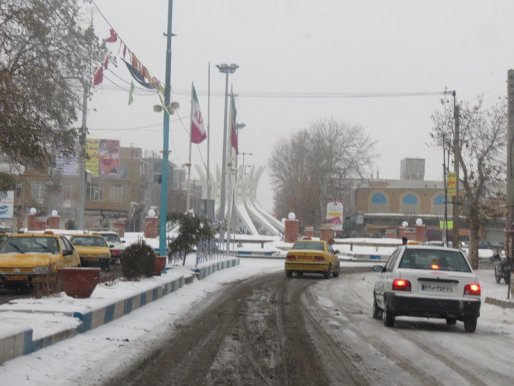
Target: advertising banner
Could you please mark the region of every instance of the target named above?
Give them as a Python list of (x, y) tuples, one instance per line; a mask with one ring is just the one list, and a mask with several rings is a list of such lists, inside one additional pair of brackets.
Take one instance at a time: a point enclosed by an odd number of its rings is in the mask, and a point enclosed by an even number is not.
[(452, 172), (448, 172), (447, 177), (447, 192), (448, 196), (453, 197), (457, 195), (457, 191), (456, 190), (457, 184), (456, 173)]
[(102, 177), (119, 177), (120, 169), (120, 142), (117, 140), (113, 140), (101, 139), (99, 142), (99, 175)]
[(99, 174), (99, 156), (100, 140), (96, 139), (87, 139), (86, 144), (86, 154), (85, 167), (92, 176), (97, 177)]
[[(72, 155), (68, 156), (64, 156), (61, 152), (56, 157), (56, 168), (62, 176), (78, 176), (79, 170), (79, 162), (77, 156)], [(78, 154), (78, 149), (77, 152)]]
[(342, 202), (335, 201), (333, 202), (329, 202), (327, 205), (326, 226), (327, 225), (334, 231), (343, 231), (343, 206)]
[(0, 191), (0, 219), (9, 219), (13, 218), (14, 195), (14, 191)]

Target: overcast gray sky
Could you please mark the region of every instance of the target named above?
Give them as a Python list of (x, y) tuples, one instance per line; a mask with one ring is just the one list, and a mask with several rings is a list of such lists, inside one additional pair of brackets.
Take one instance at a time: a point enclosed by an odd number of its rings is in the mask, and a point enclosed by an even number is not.
[[(179, 113), (182, 123), (172, 116), (170, 136), (171, 160), (179, 165), (187, 162), (191, 82), (195, 83), (204, 117), (207, 121), (208, 62), (211, 61), (211, 165), (221, 165), (222, 143), (224, 75), (217, 71), (215, 63), (236, 63), (241, 67), (228, 80), (240, 96), (237, 101), (238, 120), (247, 124), (240, 133), (239, 152), (253, 152), (244, 162), (265, 166), (275, 144), (281, 139), (321, 118), (333, 118), (360, 125), (377, 141), (379, 154), (375, 168), (382, 178), (399, 179), (400, 162), (404, 157), (426, 158), (426, 179), (442, 179), (442, 151), (428, 146), (431, 123), (430, 116), (440, 105), (441, 95), (378, 98), (329, 98), (269, 97), (274, 93), (350, 93), (412, 93), (456, 90), (458, 100), (473, 100), (481, 94), (488, 105), (505, 96), (507, 70), (514, 67), (514, 1), (484, 0), (384, 0), (378, 1), (316, 0), (174, 0), (173, 12), (172, 75), (172, 98), (182, 104)], [(120, 139), (122, 146), (135, 146), (154, 151), (162, 150), (162, 115), (153, 112), (151, 107), (159, 101), (155, 95), (137, 93), (133, 104), (128, 106), (128, 84), (107, 72), (107, 77), (121, 87), (115, 86), (107, 80), (97, 89), (90, 106), (88, 125), (92, 136), (97, 138)], [(166, 31), (168, 0), (94, 0), (99, 9), (127, 45), (150, 71), (164, 83)], [(272, 197), (270, 185), (265, 174), (257, 197), (266, 209), (272, 210)], [(96, 31), (100, 37), (107, 37), (109, 27), (98, 11), (93, 9)], [(207, 146), (206, 141), (193, 149), (193, 163), (206, 162)], [(120, 61), (113, 71), (129, 83), (131, 77)], [(265, 97), (244, 96), (251, 93), (261, 93)], [(112, 45), (112, 52), (118, 54), (118, 43)]]

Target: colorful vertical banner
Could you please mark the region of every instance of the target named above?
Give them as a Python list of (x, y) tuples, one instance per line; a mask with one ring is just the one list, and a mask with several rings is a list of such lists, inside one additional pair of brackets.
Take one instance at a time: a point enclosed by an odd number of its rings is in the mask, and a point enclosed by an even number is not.
[(329, 202), (327, 205), (326, 226), (327, 225), (334, 231), (343, 231), (343, 206), (342, 202), (335, 201), (333, 202)]
[(117, 140), (111, 140), (103, 139), (99, 141), (99, 175), (102, 177), (114, 177), (118, 178), (120, 170), (120, 142)]
[(448, 172), (447, 175), (447, 192), (448, 196), (453, 197), (457, 195), (457, 180), (456, 173), (452, 172)]
[(87, 139), (86, 144), (86, 153), (85, 168), (92, 176), (97, 177), (99, 174), (99, 159), (100, 139)]

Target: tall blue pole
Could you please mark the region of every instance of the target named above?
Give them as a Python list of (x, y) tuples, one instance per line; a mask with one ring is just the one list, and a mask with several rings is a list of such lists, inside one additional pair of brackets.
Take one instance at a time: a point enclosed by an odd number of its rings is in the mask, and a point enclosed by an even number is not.
[(168, 107), (170, 106), (171, 96), (171, 58), (172, 18), (173, 0), (169, 0), (168, 7), (167, 35), (166, 57), (165, 80), (164, 98), (163, 121), (163, 149), (161, 173), (161, 194), (159, 220), (159, 255), (164, 256), (166, 255), (166, 225), (168, 190), (169, 153), (169, 114)]

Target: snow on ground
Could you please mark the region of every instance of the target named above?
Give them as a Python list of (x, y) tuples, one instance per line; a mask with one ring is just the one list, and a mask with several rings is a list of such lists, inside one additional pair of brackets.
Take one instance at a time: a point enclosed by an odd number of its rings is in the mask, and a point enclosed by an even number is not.
[[(186, 286), (115, 321), (86, 333), (74, 337), (28, 355), (7, 362), (0, 366), (0, 375), (1, 383), (7, 385), (55, 385), (98, 384), (112, 372), (130, 366), (131, 361), (141, 357), (156, 342), (163, 338), (181, 319), (181, 323), (193, 314), (197, 305), (210, 294), (220, 289), (227, 283), (257, 275), (283, 270), (284, 261), (280, 259), (243, 258), (238, 266), (218, 272), (202, 280)], [(496, 329), (504, 327), (511, 332), (514, 321), (514, 310), (483, 303), (477, 331), (481, 329)], [(507, 286), (503, 284), (495, 284), (493, 270), (483, 270), (478, 272), (483, 289), (482, 300), (489, 296), (499, 299), (507, 299)], [(371, 271), (372, 262), (351, 262), (347, 261), (342, 263), (342, 269), (348, 266), (370, 266), (370, 274), (362, 274), (363, 279), (359, 281), (359, 293), (368, 294), (371, 300), (372, 288), (376, 274)], [(189, 259), (184, 269), (194, 267), (194, 260)], [(24, 301), (23, 304), (38, 303), (37, 298)], [(112, 288), (120, 290), (125, 286), (120, 282)], [(173, 270), (181, 270), (180, 266), (176, 266), (167, 274), (173, 274)], [(68, 298), (71, 303), (81, 300)], [(45, 319), (44, 314), (35, 317)], [(142, 282), (128, 285), (143, 285)], [(112, 291), (105, 287), (102, 291)], [(3, 313), (2, 318), (10, 316)]]

